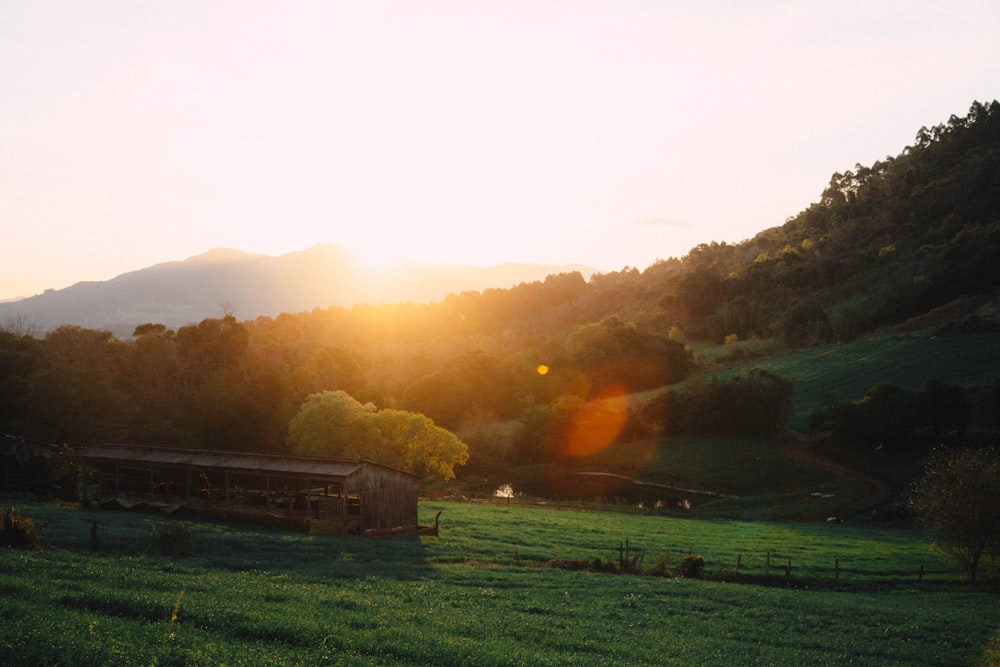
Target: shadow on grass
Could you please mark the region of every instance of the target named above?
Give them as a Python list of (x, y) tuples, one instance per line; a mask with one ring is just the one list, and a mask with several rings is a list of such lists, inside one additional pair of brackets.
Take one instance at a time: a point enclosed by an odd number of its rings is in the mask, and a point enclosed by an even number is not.
[[(352, 535), (329, 535), (294, 532), (248, 524), (176, 517), (153, 510), (103, 510), (32, 498), (1, 499), (0, 505), (16, 503), (42, 527), (42, 539), (48, 547), (67, 551), (82, 557), (144, 557), (163, 560), (165, 568), (192, 569), (220, 569), (232, 572), (273, 571), (320, 578), (359, 579), (372, 576), (408, 580), (433, 577), (433, 570), (428, 563), (423, 540), (438, 538), (417, 536), (367, 537)], [(191, 534), (192, 556), (159, 555), (153, 545), (152, 534), (164, 526), (181, 526)]]

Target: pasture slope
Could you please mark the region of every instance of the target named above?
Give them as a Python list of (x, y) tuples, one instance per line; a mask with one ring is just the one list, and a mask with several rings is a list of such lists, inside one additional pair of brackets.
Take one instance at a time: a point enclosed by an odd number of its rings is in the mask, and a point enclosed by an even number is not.
[[(700, 436), (671, 436), (616, 444), (587, 458), (505, 468), (480, 476), (459, 476), (462, 495), (486, 498), (501, 484), (510, 483), (516, 491), (538, 497), (554, 497), (674, 507), (683, 503), (698, 517), (784, 520), (846, 518), (869, 514), (874, 507), (901, 507), (908, 486), (920, 469), (921, 451), (886, 451), (869, 453), (864, 459), (840, 457), (834, 462), (816, 434), (809, 433), (809, 419), (813, 412), (836, 403), (859, 401), (870, 388), (885, 383), (918, 390), (928, 379), (969, 386), (1000, 376), (1000, 332), (939, 335), (938, 330), (905, 329), (846, 343), (788, 350), (768, 341), (751, 341), (696, 350), (706, 379), (724, 379), (759, 368), (791, 380), (793, 389), (790, 432), (786, 438), (751, 438)], [(629, 397), (632, 404), (640, 407), (658, 392), (648, 391)]]
[[(759, 368), (789, 379), (793, 387), (793, 408), (789, 423), (790, 435), (775, 451), (789, 459), (791, 467), (778, 479), (768, 479), (752, 469), (742, 471), (748, 478), (747, 485), (755, 485), (762, 491), (757, 516), (766, 516), (765, 508), (771, 505), (773, 518), (822, 518), (826, 516), (851, 517), (883, 504), (903, 502), (909, 483), (920, 470), (921, 452), (873, 452), (865, 461), (832, 461), (816, 449), (817, 440), (809, 432), (809, 417), (816, 411), (838, 403), (859, 401), (870, 388), (882, 383), (917, 390), (929, 379), (968, 387), (1000, 376), (1000, 333), (992, 332), (941, 334), (946, 321), (920, 321), (920, 325), (934, 324), (936, 328), (916, 330), (907, 326), (853, 342), (787, 350), (756, 341), (699, 350), (702, 359), (708, 362), (708, 376), (723, 379)], [(746, 457), (712, 456), (717, 440), (703, 438), (700, 458), (734, 476), (741, 474), (725, 461), (746, 461)], [(789, 477), (803, 481), (801, 487), (768, 499), (767, 490), (781, 490)], [(774, 467), (773, 451), (754, 452), (754, 458)], [(747, 357), (725, 362), (714, 361), (741, 349)], [(718, 509), (734, 511), (716, 504), (697, 509), (708, 512)], [(733, 516), (754, 516), (749, 507)], [(804, 504), (795, 502), (794, 495), (809, 496)]]
[[(0, 653), (5, 664), (38, 665), (776, 665), (989, 665), (990, 646), (1000, 634), (1000, 608), (996, 591), (970, 589), (956, 582), (954, 570), (912, 530), (865, 525), (711, 520), (477, 503), (425, 501), (420, 510), (423, 523), (443, 511), (441, 536), (379, 539), (284, 533), (261, 528), (202, 522), (173, 522), (165, 516), (93, 510), (25, 498), (3, 498), (4, 504), (18, 503), (45, 528), (48, 551), (0, 550)], [(672, 570), (689, 552), (707, 558), (705, 580), (555, 569), (544, 565), (553, 559), (617, 563), (624, 541), (646, 571)], [(168, 524), (191, 531), (195, 555), (175, 557), (151, 554), (150, 528)], [(93, 525), (97, 525), (97, 552), (91, 552)]]
[[(883, 334), (848, 343), (822, 345), (782, 352), (771, 356), (753, 358), (717, 365), (712, 375), (724, 378), (758, 368), (786, 378), (793, 382), (793, 413), (790, 420), (790, 429), (807, 433), (809, 418), (813, 412), (839, 402), (853, 402), (861, 399), (867, 390), (878, 384), (892, 384), (911, 389), (919, 389), (927, 379), (933, 379), (949, 384), (970, 385), (1000, 375), (1000, 332), (939, 335), (933, 329)], [(710, 358), (724, 353), (721, 347), (703, 351)], [(753, 349), (753, 340), (747, 345)]]

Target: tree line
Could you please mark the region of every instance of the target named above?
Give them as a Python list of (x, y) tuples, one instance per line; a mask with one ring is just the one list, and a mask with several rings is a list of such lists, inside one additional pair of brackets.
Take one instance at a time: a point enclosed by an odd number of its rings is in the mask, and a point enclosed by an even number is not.
[[(568, 333), (547, 336), (534, 332), (511, 332), (505, 341), (473, 335), (469, 323), (452, 330), (428, 314), (429, 310), (455, 307), (450, 304), (339, 308), (240, 322), (230, 313), (173, 330), (155, 322), (137, 327), (132, 337), (123, 341), (106, 332), (65, 325), (38, 338), (0, 330), (0, 426), (5, 432), (71, 445), (110, 441), (192, 448), (373, 458), (417, 472), (448, 477), (469, 458), (467, 445), (454, 434), (480, 424), (519, 419), (528, 404), (565, 403), (570, 396), (580, 406), (612, 386), (631, 393), (681, 381), (693, 366), (690, 353), (679, 343), (615, 317), (597, 323), (570, 327)], [(509, 452), (502, 453), (503, 463), (516, 462)], [(545, 282), (559, 292), (560, 278)]]

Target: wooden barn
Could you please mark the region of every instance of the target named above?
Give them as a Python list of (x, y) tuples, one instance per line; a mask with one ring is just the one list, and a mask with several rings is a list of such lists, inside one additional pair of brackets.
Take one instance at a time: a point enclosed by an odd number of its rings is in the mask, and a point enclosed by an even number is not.
[(0, 439), (0, 489), (15, 491), (26, 491), (47, 487), (50, 473), (48, 462), (57, 454), (58, 446), (15, 436), (3, 435)]
[(103, 444), (86, 447), (82, 460), (96, 472), (99, 498), (153, 500), (251, 520), (254, 516), (287, 518), (329, 531), (371, 534), (416, 531), (417, 525), (418, 477), (407, 472), (365, 460), (348, 460)]

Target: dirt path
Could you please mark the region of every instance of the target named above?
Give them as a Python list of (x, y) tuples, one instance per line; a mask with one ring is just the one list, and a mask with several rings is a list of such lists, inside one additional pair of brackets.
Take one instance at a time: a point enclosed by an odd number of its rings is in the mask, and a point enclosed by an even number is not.
[(639, 486), (643, 486), (661, 488), (686, 493), (704, 495), (721, 498), (734, 499), (738, 499), (738, 496), (728, 495), (706, 490), (691, 489), (650, 482), (646, 482), (622, 475), (613, 473), (601, 472), (577, 472), (571, 474), (594, 476), (609, 477), (623, 480)]
[(850, 517), (869, 510), (889, 498), (892, 492), (891, 486), (883, 480), (858, 470), (839, 464), (817, 454), (807, 440), (800, 438), (788, 440), (778, 451), (799, 464), (827, 471), (839, 478), (842, 485), (841, 490), (832, 497), (828, 515), (843, 518)]

